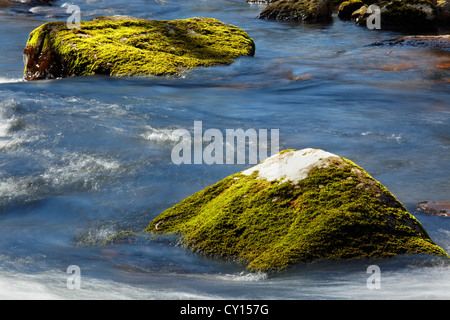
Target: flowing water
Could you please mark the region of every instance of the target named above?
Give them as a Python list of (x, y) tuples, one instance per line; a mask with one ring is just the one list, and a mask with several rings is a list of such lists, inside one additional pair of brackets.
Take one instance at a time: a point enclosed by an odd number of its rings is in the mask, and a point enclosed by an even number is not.
[[(177, 142), (172, 133), (178, 128), (193, 130), (194, 121), (202, 121), (203, 129), (278, 129), (280, 149), (320, 148), (353, 160), (385, 185), (419, 219), (435, 242), (450, 253), (450, 219), (415, 213), (414, 206), (419, 201), (449, 201), (450, 137), (450, 52), (432, 49), (397, 47), (369, 47), (372, 42), (397, 37), (399, 33), (383, 30), (371, 30), (334, 18), (333, 23), (309, 25), (254, 19), (264, 6), (237, 0), (133, 0), (125, 2), (114, 0), (84, 0), (67, 3), (57, 0), (50, 6), (27, 6), (23, 4), (0, 8), (1, 51), (0, 68), (0, 298), (7, 299), (363, 299), (450, 299), (450, 266), (429, 257), (401, 257), (385, 260), (311, 264), (303, 265), (278, 275), (248, 272), (238, 264), (201, 257), (160, 240), (144, 244), (101, 246), (103, 240), (121, 230), (141, 231), (159, 213), (195, 192), (251, 165), (247, 164), (210, 165), (206, 164), (174, 165), (170, 152)], [(123, 14), (150, 19), (172, 19), (199, 16), (212, 17), (243, 28), (256, 41), (255, 57), (242, 57), (231, 65), (194, 70), (181, 77), (118, 78), (98, 76), (27, 82), (22, 81), (23, 64), (22, 53), (29, 33), (44, 22), (67, 19), (66, 7), (71, 4), (79, 5), (83, 20), (106, 14)], [(367, 287), (368, 265), (379, 265), (381, 272), (380, 290)], [(72, 290), (68, 288), (68, 266), (77, 265), (81, 272), (81, 288)]]

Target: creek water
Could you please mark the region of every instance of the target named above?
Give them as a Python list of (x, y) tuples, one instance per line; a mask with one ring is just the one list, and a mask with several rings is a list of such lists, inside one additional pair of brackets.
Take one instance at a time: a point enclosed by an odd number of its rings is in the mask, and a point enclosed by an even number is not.
[[(368, 261), (326, 262), (300, 266), (281, 274), (248, 273), (241, 265), (196, 255), (163, 241), (129, 245), (101, 246), (103, 240), (121, 230), (141, 231), (159, 213), (194, 193), (231, 174), (249, 168), (251, 164), (209, 164), (174, 165), (170, 152), (177, 143), (172, 134), (177, 129), (193, 129), (195, 121), (202, 121), (203, 129), (279, 129), (279, 149), (321, 148), (354, 161), (387, 187), (419, 220), (436, 243), (450, 253), (450, 219), (416, 213), (415, 204), (421, 201), (449, 201), (450, 137), (450, 52), (435, 49), (398, 47), (372, 47), (367, 44), (403, 35), (392, 31), (372, 30), (333, 18), (331, 23), (312, 25), (255, 19), (264, 6), (239, 0), (153, 1), (84, 0), (67, 3), (57, 0), (50, 6), (28, 6), (21, 4), (0, 8), (0, 41), (2, 52), (0, 62), (0, 298), (11, 299), (420, 299), (450, 299), (450, 267), (439, 260), (428, 257), (401, 257)], [(212, 17), (243, 28), (256, 41), (255, 57), (241, 57), (230, 65), (194, 70), (180, 77), (120, 78), (97, 76), (26, 82), (22, 81), (23, 66), (22, 55), (29, 32), (47, 21), (68, 19), (66, 9), (69, 4), (79, 5), (84, 21), (100, 15), (121, 14), (150, 19), (175, 19), (199, 16)], [(381, 289), (368, 289), (368, 265), (379, 265), (381, 272)], [(69, 290), (67, 267), (77, 265), (81, 272), (81, 289)]]

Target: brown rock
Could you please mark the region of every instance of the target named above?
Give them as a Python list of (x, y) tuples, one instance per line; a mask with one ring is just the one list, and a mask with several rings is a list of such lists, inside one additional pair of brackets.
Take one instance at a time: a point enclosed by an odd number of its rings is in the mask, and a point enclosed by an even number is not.
[(450, 203), (446, 202), (431, 202), (425, 201), (427, 202), (421, 202), (416, 205), (416, 209), (420, 212), (422, 212), (431, 215), (435, 215), (447, 217), (450, 217)]

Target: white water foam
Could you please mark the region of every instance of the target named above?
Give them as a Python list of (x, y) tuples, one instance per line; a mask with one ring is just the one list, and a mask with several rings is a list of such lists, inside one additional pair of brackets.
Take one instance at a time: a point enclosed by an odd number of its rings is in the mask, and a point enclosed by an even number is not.
[(98, 190), (103, 182), (112, 174), (122, 172), (123, 168), (118, 161), (100, 156), (78, 153), (69, 152), (60, 157), (55, 155), (50, 152), (42, 152), (42, 158), (46, 157), (45, 161), (47, 168), (45, 172), (28, 176), (14, 177), (3, 177), (0, 182), (0, 197), (12, 199), (18, 197), (28, 195), (44, 195), (50, 192), (63, 192), (69, 188), (75, 190)]
[(5, 300), (91, 300), (102, 299), (117, 300), (140, 299), (213, 299), (217, 297), (180, 290), (130, 285), (110, 280), (98, 279), (84, 276), (82, 270), (80, 277), (80, 289), (69, 289), (67, 286), (67, 281), (70, 274), (56, 270), (41, 273), (27, 274), (15, 272), (2, 272), (0, 275), (0, 299)]
[(102, 225), (102, 226), (90, 228), (85, 232), (77, 236), (76, 241), (76, 245), (81, 247), (88, 246), (93, 246), (100, 245), (103, 241), (119, 232), (114, 226)]
[(216, 278), (220, 280), (228, 281), (245, 282), (252, 282), (265, 280), (268, 278), (268, 274), (263, 272), (254, 272), (256, 273), (247, 272), (243, 271), (235, 274), (226, 274), (217, 276)]
[(36, 134), (30, 134), (24, 130), (26, 125), (23, 116), (20, 115), (17, 109), (17, 105), (14, 99), (10, 98), (0, 102), (0, 151), (6, 151), (14, 148), (26, 142), (30, 142), (34, 141), (40, 137)]
[(24, 82), (23, 78), (12, 78), (0, 77), (0, 84), (2, 84), (13, 83)]
[(150, 126), (147, 126), (143, 129), (146, 131), (139, 136), (143, 138), (146, 140), (157, 142), (177, 142), (180, 140), (180, 136), (173, 133), (176, 131), (173, 129), (162, 129), (154, 128)]
[(16, 125), (19, 120), (14, 113), (14, 110), (16, 106), (15, 101), (12, 99), (8, 99), (6, 100), (1, 102), (0, 105), (0, 138), (5, 137), (9, 134), (11, 129)]

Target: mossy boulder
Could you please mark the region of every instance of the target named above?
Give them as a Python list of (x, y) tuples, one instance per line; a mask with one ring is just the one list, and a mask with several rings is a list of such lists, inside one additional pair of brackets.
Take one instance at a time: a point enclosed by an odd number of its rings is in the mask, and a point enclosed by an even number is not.
[(360, 0), (350, 0), (341, 3), (338, 8), (338, 17), (343, 20), (350, 20), (351, 18), (352, 13), (364, 6), (364, 2)]
[(443, 15), (434, 2), (430, 0), (401, 0), (385, 1), (363, 0), (350, 0), (342, 3), (338, 9), (338, 17), (344, 20), (353, 20), (358, 25), (366, 26), (366, 22), (368, 18), (372, 13), (368, 13), (368, 8), (372, 3), (380, 8), (380, 15), (381, 29), (397, 30), (407, 32), (413, 32), (432, 31), (436, 30), (439, 23), (444, 20)]
[(359, 9), (355, 11), (351, 14), (350, 19), (360, 26), (366, 26), (367, 24), (367, 18), (371, 15), (367, 12), (368, 6), (364, 5), (359, 8)]
[(296, 263), (335, 259), (350, 259), (374, 257), (389, 257), (401, 254), (426, 254), (448, 257), (445, 251), (434, 243), (422, 226), (386, 188), (375, 180), (360, 167), (348, 160), (322, 150), (321, 149), (285, 150), (249, 169), (230, 176), (196, 193), (163, 212), (153, 220), (145, 231), (153, 234), (178, 235), (180, 243), (193, 251), (212, 256), (240, 261), (253, 271), (280, 271)]
[(438, 14), (438, 24), (442, 26), (450, 26), (450, 1), (441, 0), (437, 2)]
[(289, 20), (307, 22), (332, 21), (333, 4), (333, 0), (279, 0), (269, 4), (259, 15), (258, 18), (263, 19)]
[(381, 27), (385, 29), (394, 29), (404, 31), (430, 31), (437, 28), (438, 18), (438, 9), (431, 1), (425, 0), (395, 0), (381, 6)]
[(169, 21), (163, 20), (143, 20), (124, 16), (109, 16), (81, 22), (80, 28), (69, 29), (64, 22), (49, 22), (31, 32), (24, 51), (24, 61), (25, 65), (24, 80), (44, 79), (97, 74), (104, 74), (117, 76), (132, 75), (176, 75), (192, 68), (231, 64), (237, 57), (254, 55), (255, 46), (253, 41), (244, 30), (211, 18), (194, 18)]

